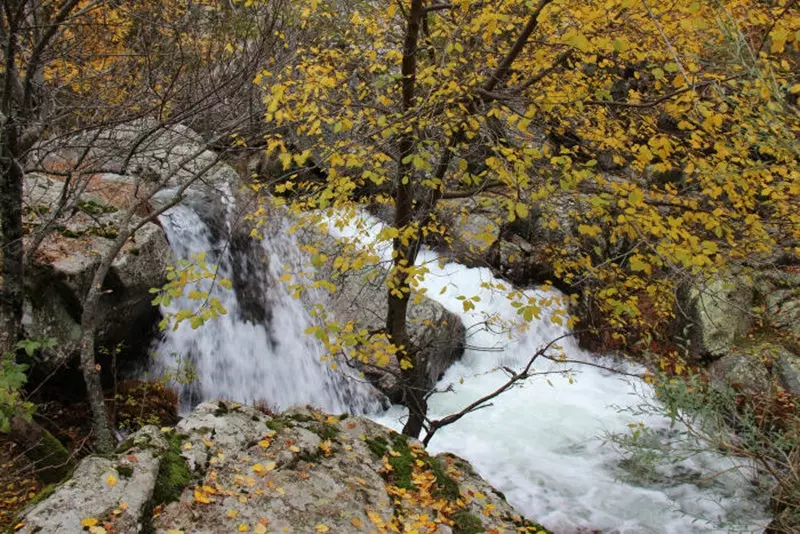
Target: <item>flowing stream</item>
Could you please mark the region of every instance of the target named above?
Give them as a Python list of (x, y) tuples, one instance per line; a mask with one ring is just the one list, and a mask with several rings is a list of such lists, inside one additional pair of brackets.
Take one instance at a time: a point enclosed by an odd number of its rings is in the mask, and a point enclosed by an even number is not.
[[(625, 432), (631, 424), (642, 423), (671, 432), (667, 421), (652, 417), (642, 419), (620, 412), (619, 407), (634, 405), (651, 393), (646, 383), (589, 366), (572, 366), (571, 380), (562, 374), (537, 376), (497, 398), (491, 406), (439, 431), (429, 445), (432, 452), (450, 451), (466, 458), (521, 512), (558, 533), (603, 531), (633, 533), (760, 532), (765, 521), (763, 490), (759, 498), (750, 482), (735, 471), (724, 472), (732, 465), (728, 460), (705, 453), (677, 466), (660, 466), (656, 477), (632, 482), (618, 452), (601, 439), (606, 432)], [(205, 399), (224, 398), (250, 403), (259, 401), (277, 409), (308, 403), (327, 411), (366, 414), (382, 424), (399, 429), (405, 412), (399, 405), (383, 411), (371, 387), (320, 360), (324, 352), (317, 340), (304, 332), (312, 322), (303, 302), (292, 298), (280, 277), (286, 264), (299, 271), (308, 267), (310, 259), (301, 252), (285, 220), (276, 219), (262, 241), (229, 239), (234, 209), (230, 202), (212, 217), (190, 204), (171, 209), (161, 220), (176, 256), (184, 258), (208, 251), (208, 261), (220, 263), (219, 276), (235, 281), (230, 291), (204, 280), (199, 285), (218, 297), (229, 313), (194, 331), (187, 323), (166, 332), (155, 348), (158, 356), (154, 371), (164, 375), (190, 361), (195, 379), (180, 388), (184, 409)], [(430, 269), (423, 282), (429, 296), (460, 317), (468, 331), (468, 347), (462, 360), (447, 371), (438, 388), (451, 390), (431, 397), (430, 411), (433, 418), (453, 413), (502, 384), (506, 378), (500, 367), (521, 369), (538, 347), (568, 332), (543, 316), (525, 327), (519, 327), (519, 317), (503, 290), (488, 288), (499, 283), (487, 269), (468, 268), (454, 263), (439, 265), (434, 254), (424, 250), (418, 259)], [(381, 224), (364, 215), (360, 225), (330, 224), (330, 233), (340, 238), (356, 240), (360, 246), (375, 246), (379, 255), (388, 255), (387, 245), (375, 241)], [(569, 359), (599, 361), (583, 352), (569, 336), (559, 343)], [(197, 307), (198, 303), (179, 297), (164, 312)], [(563, 371), (563, 364), (537, 363), (536, 371)], [(473, 309), (465, 312), (461, 296), (480, 296)], [(559, 296), (527, 289), (529, 298)], [(509, 329), (486, 326), (490, 317), (490, 324), (518, 325)], [(603, 359), (607, 366), (619, 365)]]

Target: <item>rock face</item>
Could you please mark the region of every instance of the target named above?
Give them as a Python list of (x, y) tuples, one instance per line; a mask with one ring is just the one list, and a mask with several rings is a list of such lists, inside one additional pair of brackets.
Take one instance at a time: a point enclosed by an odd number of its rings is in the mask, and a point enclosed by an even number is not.
[(88, 457), (81, 461), (71, 479), (61, 485), (48, 497), (25, 512), (23, 521), (24, 525), (19, 531), (25, 533), (78, 533), (85, 530), (81, 524), (112, 522), (117, 532), (140, 532), (143, 517), (149, 512), (155, 486), (165, 454), (169, 447), (169, 440), (155, 427), (145, 427), (137, 433), (131, 441), (131, 446), (124, 454), (114, 458)]
[(501, 495), (476, 474), (466, 461), (451, 455), (429, 456), (418, 442), (403, 437), (361, 417), (334, 417), (310, 410), (295, 410), (273, 417), (253, 408), (224, 402), (203, 403), (166, 435), (153, 427), (144, 428), (127, 441), (121, 453), (113, 459), (89, 458), (82, 461), (73, 478), (24, 515), (22, 532), (59, 533), (82, 533), (81, 521), (90, 518), (120, 534), (146, 531), (159, 533), (286, 532), (365, 532), (416, 531), (421, 533), (482, 532), (547, 532), (542, 528), (518, 516)]
[[(59, 170), (73, 168), (80, 160), (83, 167), (104, 169), (103, 173), (79, 175), (66, 187), (63, 172), (50, 175), (31, 173), (25, 179), (26, 224), (35, 232), (47, 223), (52, 230), (37, 249), (29, 278), (25, 325), (30, 338), (56, 338), (58, 350), (47, 353), (39, 366), (44, 373), (70, 360), (76, 352), (83, 301), (96, 268), (118, 234), (127, 213), (133, 210), (134, 216), (127, 226), (136, 225), (173, 198), (177, 187), (199, 178), (184, 195), (188, 197), (205, 197), (219, 200), (221, 190), (228, 191), (239, 178), (233, 168), (220, 162), (218, 155), (207, 149), (201, 136), (182, 125), (163, 126), (153, 121), (142, 120), (101, 131), (92, 131), (50, 144), (45, 141), (35, 148), (28, 163), (36, 167)], [(105, 282), (100, 312), (103, 318), (96, 342), (98, 348), (108, 352), (122, 350), (125, 361), (143, 357), (159, 317), (158, 309), (152, 306), (149, 290), (166, 282), (166, 267), (174, 261), (164, 233), (157, 223), (148, 222), (139, 229), (118, 255)], [(52, 221), (47, 222), (58, 210), (58, 206), (71, 206)]]
[[(110, 248), (117, 234), (122, 215), (120, 207), (112, 203), (114, 192), (128, 186), (118, 176), (103, 175), (95, 178), (77, 202), (77, 210), (57, 222), (55, 228), (39, 246), (27, 282), (27, 297), (25, 325), (29, 336), (36, 338), (56, 338), (58, 350), (45, 353), (43, 363), (46, 369), (51, 369), (68, 360), (78, 349), (82, 302), (102, 255)], [(172, 262), (172, 255), (162, 229), (154, 223), (147, 223), (138, 230), (116, 258), (105, 283), (100, 313), (103, 318), (97, 340), (97, 346), (112, 350), (119, 344), (129, 347), (137, 346), (149, 334), (158, 317), (158, 310), (152, 306), (149, 289), (163, 284), (167, 265)], [(61, 181), (41, 175), (27, 175), (25, 183), (26, 202), (44, 214), (55, 206), (64, 186)], [(39, 215), (29, 214), (29, 223), (36, 225)], [(141, 221), (141, 217), (135, 216), (134, 222)]]
[[(714, 359), (709, 368), (712, 379), (717, 383), (731, 386), (740, 391), (755, 393), (769, 393), (776, 385), (795, 395), (800, 395), (800, 291), (800, 276), (789, 270), (774, 269), (754, 273), (751, 279), (744, 276), (724, 276), (714, 279), (702, 288), (691, 289), (687, 308), (693, 320), (690, 329), (694, 357)], [(745, 337), (752, 324), (752, 317), (757, 313), (763, 323), (753, 336)]]
[(688, 318), (688, 329), (691, 354), (698, 359), (714, 359), (730, 352), (736, 341), (747, 333), (752, 323), (753, 287), (748, 278), (742, 275), (717, 275), (687, 290), (685, 301), (681, 306)]

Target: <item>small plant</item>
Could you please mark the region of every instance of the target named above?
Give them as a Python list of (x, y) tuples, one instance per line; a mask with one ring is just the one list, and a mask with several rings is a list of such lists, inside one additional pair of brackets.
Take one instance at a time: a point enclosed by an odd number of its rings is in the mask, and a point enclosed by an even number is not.
[[(793, 525), (800, 524), (800, 401), (779, 389), (768, 395), (753, 395), (722, 386), (711, 387), (702, 375), (691, 374), (681, 378), (659, 375), (653, 378), (655, 397), (642, 395), (642, 403), (624, 410), (635, 416), (660, 416), (669, 418), (674, 425), (668, 430), (651, 428), (641, 424), (631, 424), (629, 432), (609, 435), (609, 439), (627, 456), (620, 465), (632, 479), (654, 481), (660, 477), (657, 471), (658, 465), (677, 464), (690, 457), (703, 453), (721, 454), (731, 461), (732, 468), (754, 483), (766, 483), (772, 490), (772, 505), (773, 523), (769, 526), (771, 532), (792, 532)], [(696, 483), (713, 480), (714, 476), (701, 479), (694, 474), (679, 473), (679, 477), (691, 477), (686, 482)]]

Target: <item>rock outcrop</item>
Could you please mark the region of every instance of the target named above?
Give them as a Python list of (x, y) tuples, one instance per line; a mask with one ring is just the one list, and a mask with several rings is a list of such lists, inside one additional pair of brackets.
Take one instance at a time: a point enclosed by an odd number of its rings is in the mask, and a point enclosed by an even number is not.
[(326, 415), (312, 410), (294, 410), (275, 416), (250, 407), (220, 401), (204, 403), (172, 429), (144, 428), (124, 443), (113, 458), (84, 458), (72, 478), (21, 517), (21, 533), (52, 533), (109, 532), (132, 534), (143, 530), (159, 533), (295, 532), (300, 533), (328, 532), (337, 533), (416, 531), (422, 533), (547, 532), (541, 527), (519, 516), (501, 495), (476, 474), (466, 461), (452, 455), (429, 456), (418, 442), (406, 438), (364, 418)]
[[(55, 338), (58, 350), (47, 351), (37, 365), (45, 373), (69, 361), (77, 352), (83, 301), (97, 267), (124, 225), (130, 228), (143, 222), (157, 209), (173, 199), (178, 187), (191, 182), (191, 187), (181, 195), (185, 198), (213, 198), (219, 205), (220, 192), (229, 192), (238, 179), (236, 170), (219, 161), (219, 156), (208, 149), (201, 136), (185, 126), (159, 124), (155, 121), (141, 120), (52, 142), (44, 141), (32, 151), (28, 165), (41, 169), (53, 170), (53, 174), (28, 173), (25, 180), (26, 223), (32, 232), (27, 244), (32, 244), (43, 227), (48, 231), (33, 255), (34, 263), (29, 271), (25, 325), (29, 338)], [(152, 306), (150, 288), (161, 287), (166, 281), (166, 267), (173, 262), (173, 256), (163, 230), (156, 221), (143, 224), (116, 257), (104, 285), (100, 313), (102, 318), (95, 346), (107, 352), (122, 352), (128, 361), (144, 355), (159, 317), (159, 310)], [(63, 171), (77, 167), (82, 170), (68, 182)], [(126, 213), (134, 212), (133, 218), (126, 222)], [(95, 167), (103, 172), (90, 174)]]
[[(37, 249), (28, 277), (25, 325), (29, 336), (37, 339), (55, 338), (58, 350), (45, 352), (39, 363), (47, 370), (55, 368), (71, 358), (78, 351), (82, 303), (102, 256), (107, 253), (118, 233), (123, 213), (115, 199), (123, 198), (130, 182), (116, 175), (99, 175), (93, 179), (76, 203), (77, 208), (56, 221), (54, 228)], [(113, 351), (120, 344), (127, 348), (138, 346), (149, 335), (158, 318), (158, 310), (151, 305), (150, 288), (162, 285), (165, 280), (166, 267), (172, 262), (172, 254), (162, 229), (156, 223), (146, 223), (134, 234), (114, 261), (104, 286), (105, 292), (100, 304), (101, 323), (97, 338), (97, 346)], [(35, 226), (57, 205), (64, 186), (63, 181), (37, 174), (29, 174), (25, 182), (26, 204), (35, 208), (28, 212), (29, 223)], [(133, 224), (143, 220), (141, 216), (134, 216)]]
[(688, 331), (690, 343), (690, 353), (697, 359), (714, 359), (730, 352), (736, 342), (747, 333), (752, 324), (753, 288), (752, 283), (746, 276), (722, 273), (700, 282), (686, 291), (686, 300), (681, 306), (688, 319)]

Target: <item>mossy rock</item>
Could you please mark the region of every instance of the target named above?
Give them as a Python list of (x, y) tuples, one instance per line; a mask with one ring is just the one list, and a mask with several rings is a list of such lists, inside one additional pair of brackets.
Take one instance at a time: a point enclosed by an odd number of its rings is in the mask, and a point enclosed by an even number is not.
[(193, 481), (193, 476), (181, 454), (183, 440), (178, 434), (172, 434), (169, 439), (169, 447), (163, 454), (153, 493), (152, 501), (154, 506), (179, 500), (182, 492)]

